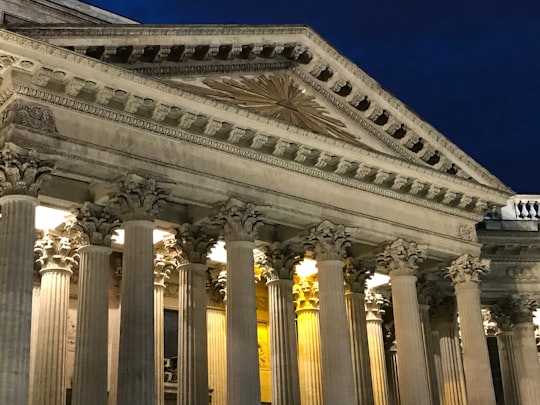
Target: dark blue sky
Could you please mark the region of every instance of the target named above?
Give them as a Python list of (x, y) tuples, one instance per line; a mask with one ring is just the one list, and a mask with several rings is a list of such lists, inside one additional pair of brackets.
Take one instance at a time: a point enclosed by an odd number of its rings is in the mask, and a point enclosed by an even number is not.
[(87, 2), (144, 23), (191, 24), (211, 23), (270, 24), (308, 24), (330, 43), (441, 132), (518, 193), (540, 193), (540, 170), (535, 166), (540, 159), (538, 147), (540, 128), (540, 0), (477, 0), (469, 1), (423, 0), (379, 0), (375, 1), (351, 0), (265, 0), (193, 0), (189, 1), (159, 0), (148, 1), (88, 0)]

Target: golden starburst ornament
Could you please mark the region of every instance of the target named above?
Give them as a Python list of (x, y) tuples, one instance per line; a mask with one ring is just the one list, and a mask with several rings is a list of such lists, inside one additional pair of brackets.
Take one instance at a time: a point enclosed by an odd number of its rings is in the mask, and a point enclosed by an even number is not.
[(308, 94), (286, 74), (273, 74), (252, 78), (244, 77), (237, 79), (207, 79), (202, 82), (214, 91), (208, 91), (207, 95), (214, 98), (236, 104), (251, 111), (284, 121), (296, 126), (319, 133), (333, 136), (345, 141), (360, 144), (359, 140), (344, 130), (345, 126), (342, 122), (328, 115), (328, 111), (318, 103), (314, 97)]

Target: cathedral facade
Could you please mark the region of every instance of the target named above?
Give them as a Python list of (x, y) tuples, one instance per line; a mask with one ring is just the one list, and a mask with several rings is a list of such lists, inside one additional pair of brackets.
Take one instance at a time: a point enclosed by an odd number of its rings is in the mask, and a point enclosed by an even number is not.
[(27, 405), (209, 405), (361, 405), (444, 405), (537, 404), (540, 397), (540, 373), (533, 316), (540, 293), (539, 196), (516, 194), (306, 26), (144, 25), (74, 0), (0, 0), (0, 208), (0, 404)]

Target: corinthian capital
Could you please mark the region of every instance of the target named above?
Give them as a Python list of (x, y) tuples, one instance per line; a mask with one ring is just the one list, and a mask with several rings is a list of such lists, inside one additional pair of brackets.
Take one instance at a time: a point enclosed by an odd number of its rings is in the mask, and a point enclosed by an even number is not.
[(1, 156), (0, 167), (0, 196), (11, 195), (28, 195), (36, 198), (44, 180), (48, 178), (54, 167), (53, 161), (41, 160), (35, 150), (27, 150), (11, 143), (6, 143), (0, 152)]
[(110, 213), (110, 209), (90, 202), (85, 202), (82, 207), (73, 211), (73, 216), (67, 220), (65, 230), (74, 240), (78, 244), (82, 246), (91, 245), (110, 247), (112, 235), (121, 225), (119, 218)]
[(367, 320), (382, 320), (382, 317), (386, 311), (382, 308), (388, 303), (381, 294), (378, 294), (371, 291), (368, 291), (365, 296), (365, 306), (366, 310)]
[(408, 275), (414, 275), (418, 267), (417, 263), (421, 263), (426, 257), (426, 245), (418, 245), (414, 242), (409, 242), (402, 239), (398, 239), (384, 248), (384, 250), (379, 256), (377, 260), (377, 264), (388, 271), (391, 276)]
[(448, 274), (455, 286), (460, 284), (473, 282), (478, 284), (480, 276), (488, 272), (489, 260), (482, 259), (482, 260), (467, 253), (454, 260), (448, 268)]
[(169, 191), (159, 186), (155, 180), (141, 177), (135, 174), (129, 174), (119, 180), (117, 185), (118, 189), (112, 197), (111, 202), (114, 207), (117, 208), (123, 221), (140, 220), (153, 221), (158, 212), (162, 209)]
[(213, 222), (222, 228), (224, 236), (226, 241), (252, 241), (255, 237), (258, 228), (263, 225), (262, 215), (260, 209), (264, 207), (258, 207), (251, 203), (246, 203), (232, 197), (219, 211), (215, 217)]
[(176, 241), (178, 245), (180, 254), (185, 261), (189, 263), (195, 263), (206, 264), (208, 254), (216, 242), (215, 238), (210, 236), (199, 227), (187, 223), (179, 226), (176, 230)]
[(443, 298), (442, 292), (439, 287), (435, 280), (428, 280), (423, 277), (418, 278), (417, 287), (419, 305), (420, 304), (432, 306), (436, 306)]
[(37, 262), (41, 267), (41, 271), (48, 269), (64, 269), (71, 270), (72, 266), (76, 266), (77, 263), (74, 257), (75, 253), (75, 249), (68, 237), (49, 232), (36, 242), (34, 251), (37, 255)]
[(293, 280), (295, 266), (304, 258), (299, 251), (294, 249), (289, 245), (283, 245), (277, 242), (262, 248), (263, 256), (255, 263), (263, 269), (263, 276), (269, 281), (273, 281), (282, 279)]
[(497, 323), (505, 321), (514, 324), (532, 322), (534, 312), (538, 307), (538, 303), (526, 295), (520, 295), (518, 296), (508, 296), (500, 300), (494, 305), (491, 308), (491, 313), (497, 321)]
[(296, 306), (296, 310), (315, 309), (319, 309), (318, 286), (318, 281), (313, 277), (303, 277), (298, 279), (296, 284), (293, 287), (293, 294)]
[(165, 288), (165, 283), (168, 279), (172, 270), (176, 269), (177, 267), (175, 258), (172, 256), (168, 256), (158, 249), (158, 251), (155, 256), (154, 263), (154, 285), (159, 286)]
[(367, 281), (373, 276), (374, 272), (374, 267), (369, 265), (365, 262), (359, 259), (350, 258), (346, 260), (345, 271), (345, 279), (346, 285), (351, 292), (356, 293), (364, 293), (366, 286)]
[(325, 221), (315, 227), (311, 227), (309, 235), (306, 238), (305, 244), (308, 249), (314, 249), (316, 260), (342, 260), (346, 254), (346, 248), (350, 246), (350, 236), (346, 231), (344, 225), (335, 225), (329, 221)]

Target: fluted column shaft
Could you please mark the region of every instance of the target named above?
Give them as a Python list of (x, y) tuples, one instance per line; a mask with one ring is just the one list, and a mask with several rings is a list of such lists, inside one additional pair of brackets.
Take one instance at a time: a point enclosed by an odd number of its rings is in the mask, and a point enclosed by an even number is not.
[(226, 310), (227, 326), (227, 403), (238, 405), (251, 405), (260, 403), (260, 382), (258, 356), (257, 323), (254, 274), (254, 259), (253, 255), (254, 243), (250, 241), (226, 241), (227, 257), (227, 306)]
[(437, 330), (438, 342), (440, 353), (441, 378), (439, 385), (441, 392), (441, 401), (442, 405), (467, 405), (461, 350), (456, 321), (451, 319), (441, 319), (436, 322)]
[(392, 295), (396, 341), (397, 348), (399, 352), (398, 371), (401, 405), (427, 405), (431, 402), (426, 363), (424, 359), (424, 350), (416, 288), (416, 276), (407, 274), (391, 273)]
[(365, 301), (365, 297), (364, 293), (356, 292), (348, 292), (346, 295), (346, 306), (348, 315), (353, 365), (354, 378), (356, 390), (356, 404), (361, 405), (374, 403), (371, 373), (366, 320)]
[(366, 324), (368, 347), (369, 353), (371, 374), (374, 402), (375, 405), (389, 405), (389, 394), (388, 379), (386, 369), (385, 351), (382, 328), (382, 319), (378, 310), (376, 312), (372, 311), (367, 311), (366, 316)]
[[(207, 336), (205, 273), (207, 266), (203, 264), (190, 263), (179, 266), (179, 305), (178, 362), (178, 405), (208, 405), (208, 357), (206, 334)], [(253, 278), (250, 284), (254, 285)]]
[(513, 330), (502, 330), (496, 334), (503, 388), (504, 400), (505, 404), (521, 404), (519, 388), (519, 356), (517, 352), (517, 348)]
[(422, 329), (424, 345), (424, 353), (429, 382), (432, 405), (439, 405), (439, 394), (437, 378), (437, 374), (435, 366), (434, 353), (432, 338), (431, 326), (429, 312), (429, 305), (423, 304), (419, 304), (420, 318)]
[(455, 292), (460, 321), (461, 340), (462, 344), (464, 369), (468, 402), (469, 405), (495, 405), (495, 398), (492, 377), (486, 338), (483, 325), (483, 317), (481, 312), (480, 297), (480, 291), (478, 287), (478, 283), (470, 281), (459, 283), (455, 283)]
[(395, 341), (386, 353), (387, 357), (386, 361), (387, 363), (387, 372), (389, 383), (389, 396), (390, 394), (389, 404), (394, 405), (401, 405), (399, 385), (398, 366), (398, 355), (396, 346)]
[(30, 353), (30, 369), (29, 394), (29, 398), (33, 398), (33, 386), (35, 379), (35, 372), (36, 370), (35, 365), (37, 346), (38, 329), (39, 319), (39, 301), (41, 290), (41, 279), (37, 279), (39, 280), (34, 280), (32, 295), (32, 311), (31, 330)]
[(154, 359), (155, 375), (156, 405), (164, 405), (165, 401), (164, 388), (164, 307), (163, 303), (165, 286), (164, 283), (154, 282)]
[(207, 313), (208, 356), (208, 380), (209, 388), (213, 390), (212, 395), (212, 405), (226, 405), (227, 385), (226, 373), (227, 367), (226, 356), (226, 330), (225, 326), (226, 320), (224, 308), (208, 308)]
[(149, 404), (155, 404), (154, 332), (153, 256), (153, 230), (155, 226), (153, 222), (145, 220), (132, 220), (124, 223), (125, 236), (123, 256), (122, 291), (118, 384), (118, 405)]
[(80, 261), (79, 270), (79, 285), (77, 327), (77, 337), (75, 345), (75, 364), (74, 369), (72, 403), (76, 405), (84, 405), (107, 404), (108, 337), (108, 302), (109, 260), (111, 249), (107, 247), (90, 245), (79, 248)]
[(297, 343), (295, 325), (295, 316), (292, 291), (293, 281), (288, 279), (277, 279), (267, 281), (269, 297), (270, 335), (272, 384), (272, 403), (276, 405), (300, 405), (300, 395), (297, 350)]
[(69, 285), (72, 272), (70, 268), (52, 267), (46, 267), (40, 271), (41, 277), (41, 289), (36, 362), (35, 366), (37, 370), (32, 405), (61, 405), (66, 403), (66, 389), (65, 372), (67, 333), (67, 320), (69, 304)]
[(534, 336), (534, 326), (533, 322), (522, 322), (514, 324), (514, 330), (516, 345), (519, 351), (519, 388), (521, 404), (526, 405), (538, 405), (540, 402), (540, 364), (538, 361), (538, 356), (535, 337)]
[(298, 354), (299, 374), (301, 405), (322, 405), (322, 383), (320, 338), (319, 321), (319, 310), (315, 308), (297, 310), (298, 346)]
[(20, 195), (11, 195), (0, 198), (1, 216), (0, 225), (0, 326), (0, 404), (21, 404), (25, 405), (28, 401), (30, 358), (30, 351), (32, 308), (32, 285), (34, 261), (33, 249), (35, 237), (35, 208), (38, 203), (37, 199), (33, 197)]
[(350, 405), (355, 403), (355, 393), (350, 336), (346, 310), (343, 274), (344, 263), (340, 260), (322, 260), (317, 261), (319, 286), (319, 310), (322, 365), (322, 375), (323, 401), (325, 405), (336, 404)]

